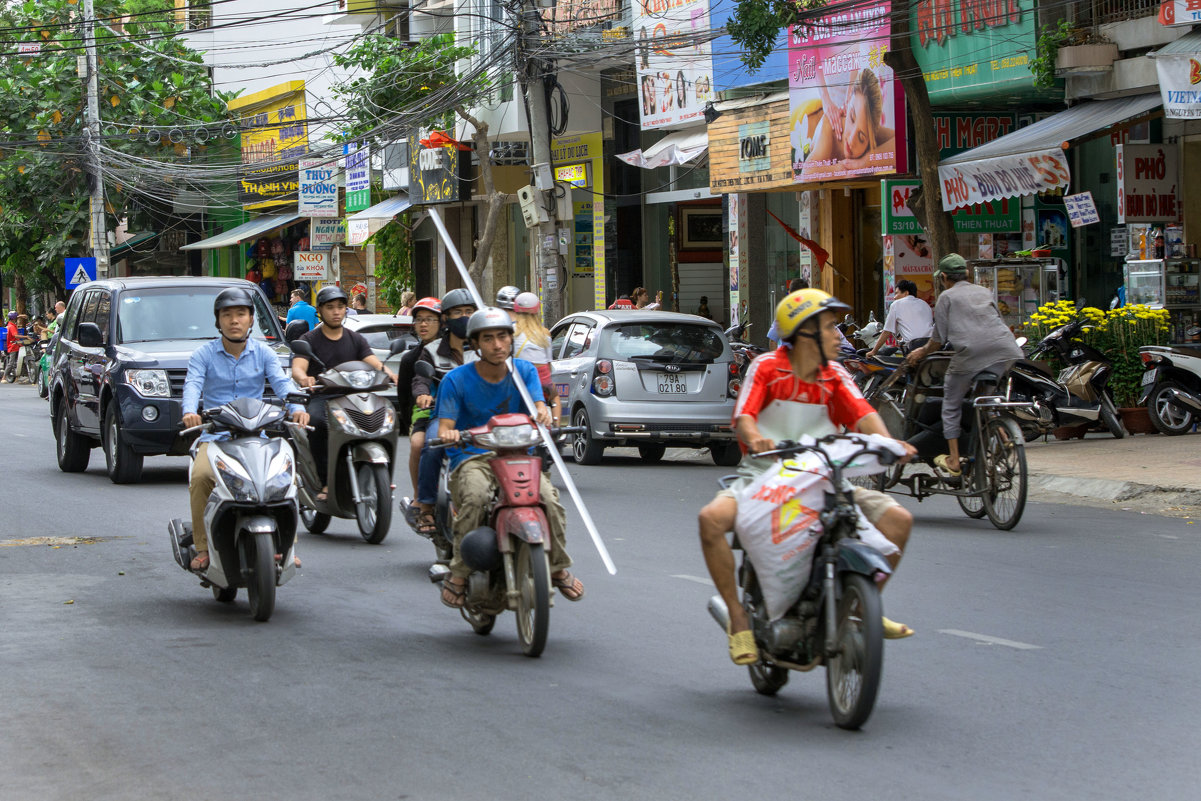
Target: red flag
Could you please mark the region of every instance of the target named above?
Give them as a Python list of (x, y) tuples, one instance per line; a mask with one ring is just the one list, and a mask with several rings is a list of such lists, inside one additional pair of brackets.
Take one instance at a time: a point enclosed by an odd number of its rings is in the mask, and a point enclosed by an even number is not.
[(812, 252), (818, 263), (819, 270), (824, 268), (830, 258), (830, 254), (815, 241), (804, 237), (769, 210), (768, 214), (779, 223), (792, 238), (806, 247)]

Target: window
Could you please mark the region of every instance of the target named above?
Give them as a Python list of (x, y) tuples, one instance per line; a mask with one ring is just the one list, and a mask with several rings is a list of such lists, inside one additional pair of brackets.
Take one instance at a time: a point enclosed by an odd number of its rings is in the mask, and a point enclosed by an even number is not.
[[(100, 291), (91, 291), (85, 296), (79, 318), (79, 323), (95, 323), (96, 312), (100, 297)], [(77, 332), (75, 339), (78, 339)]]
[(591, 342), (593, 327), (590, 323), (578, 322), (572, 325), (567, 337), (566, 346), (562, 358), (573, 358), (588, 348)]
[[(161, 287), (127, 291), (119, 295), (117, 316), (118, 328), (116, 339), (121, 343), (168, 340), (172, 339), (193, 340), (214, 338), (218, 335), (213, 308), (214, 299), (223, 286), (217, 285), (201, 287)], [(255, 297), (255, 325), (251, 335), (258, 339), (272, 341), (278, 336), (272, 321), (273, 312), (257, 291)]]
[(100, 330), (103, 341), (107, 344), (109, 340), (108, 336), (111, 305), (111, 296), (109, 292), (102, 291), (98, 293), (98, 301), (95, 308), (94, 317), (90, 321), (95, 323)]
[(721, 335), (711, 327), (693, 324), (674, 324), (668, 325), (644, 323), (611, 326), (605, 329), (600, 350), (600, 356), (622, 360), (644, 360), (665, 363), (712, 363), (723, 354), (725, 348)]
[(64, 319), (60, 326), (61, 338), (66, 340), (73, 341), (76, 339), (76, 324), (80, 316), (80, 311), (86, 298), (81, 294), (77, 293), (77, 297), (73, 297), (72, 300), (64, 314)]
[(563, 344), (565, 341), (570, 324), (563, 324), (552, 330), (552, 340), (550, 348), (552, 360), (560, 358)]

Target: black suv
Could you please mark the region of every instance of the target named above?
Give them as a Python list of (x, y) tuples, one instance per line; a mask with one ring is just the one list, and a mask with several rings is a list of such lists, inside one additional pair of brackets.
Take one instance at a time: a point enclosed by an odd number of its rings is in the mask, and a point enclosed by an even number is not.
[(145, 455), (185, 455), (191, 439), (180, 437), (182, 392), (191, 352), (218, 335), (213, 310), (214, 297), (223, 289), (237, 285), (251, 290), (256, 298), (255, 327), (251, 334), (273, 346), (285, 367), (291, 360), (278, 319), (264, 295), (253, 283), (233, 278), (159, 277), (111, 279), (84, 284), (73, 292), (50, 357), (49, 398), (59, 466), (66, 473), (86, 470), (92, 447), (103, 446), (109, 478), (117, 484), (139, 481)]

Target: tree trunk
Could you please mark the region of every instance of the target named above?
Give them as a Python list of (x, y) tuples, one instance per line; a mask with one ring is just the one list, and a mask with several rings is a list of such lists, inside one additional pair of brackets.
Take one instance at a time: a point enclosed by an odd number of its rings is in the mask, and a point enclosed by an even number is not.
[(457, 107), (457, 113), (474, 128), (473, 143), (479, 164), (482, 194), (487, 200), (487, 204), (483, 228), (475, 246), (474, 258), (468, 267), (469, 274), (479, 290), (484, 295), (482, 284), (484, 271), (490, 261), (502, 210), (510, 197), (505, 193), (496, 191), (490, 158), (491, 145), (488, 125), (472, 116), (465, 108)]
[(893, 5), (892, 22), (892, 48), (884, 57), (885, 63), (891, 68), (903, 87), (912, 124), (918, 168), (922, 184), (919, 191), (910, 196), (909, 206), (928, 237), (935, 265), (946, 254), (958, 251), (958, 242), (950, 212), (943, 209), (938, 168), (940, 148), (934, 123), (928, 91), (923, 74), (912, 51), (909, 21), (912, 3), (898, 3)]
[(27, 298), (26, 285), (24, 276), (19, 273), (15, 273), (14, 278), (14, 303), (16, 311), (20, 314), (25, 314), (28, 312), (27, 307)]

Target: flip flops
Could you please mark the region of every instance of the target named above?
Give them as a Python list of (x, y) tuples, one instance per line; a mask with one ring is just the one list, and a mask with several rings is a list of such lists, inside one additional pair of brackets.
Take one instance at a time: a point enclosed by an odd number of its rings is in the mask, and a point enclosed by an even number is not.
[(554, 587), (558, 589), (565, 599), (573, 602), (578, 601), (583, 598), (585, 592), (582, 583), (569, 572), (564, 571), (562, 575), (557, 578), (552, 576), (552, 583)]
[(210, 559), (207, 551), (202, 552), (198, 552), (195, 558), (194, 557), (190, 564), (190, 570), (200, 572), (206, 570), (210, 564)]
[(940, 471), (953, 478), (959, 478), (962, 472), (957, 467), (952, 467), (950, 463), (950, 458), (949, 454), (943, 454), (938, 456), (934, 460), (934, 465)]
[(889, 640), (908, 638), (916, 632), (908, 626), (891, 620), (886, 617), (882, 617), (884, 633), (884, 638)]
[(754, 638), (753, 632), (748, 629), (732, 634), (727, 627), (727, 633), (729, 641), (729, 652), (731, 660), (737, 665), (748, 665), (759, 661), (760, 657)]
[(449, 577), (443, 580), (442, 585), (441, 602), (449, 608), (460, 609), (465, 606), (466, 585), (454, 584)]

